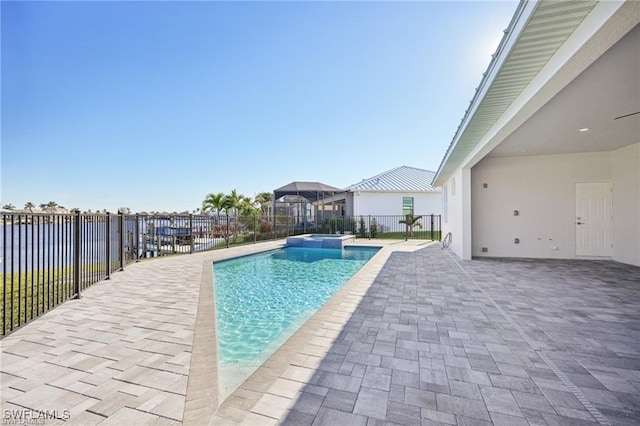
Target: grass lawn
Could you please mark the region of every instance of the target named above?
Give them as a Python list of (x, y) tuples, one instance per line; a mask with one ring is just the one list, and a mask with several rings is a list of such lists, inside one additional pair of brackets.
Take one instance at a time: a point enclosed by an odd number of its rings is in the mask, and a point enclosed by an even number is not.
[[(74, 296), (74, 267), (61, 267), (18, 273), (0, 274), (0, 319), (5, 333), (11, 331), (13, 322), (13, 328), (25, 323)], [(81, 290), (102, 279), (106, 276), (106, 268), (104, 264), (96, 264), (92, 265), (84, 265), (81, 272)], [(112, 262), (112, 271), (118, 270), (119, 262)]]

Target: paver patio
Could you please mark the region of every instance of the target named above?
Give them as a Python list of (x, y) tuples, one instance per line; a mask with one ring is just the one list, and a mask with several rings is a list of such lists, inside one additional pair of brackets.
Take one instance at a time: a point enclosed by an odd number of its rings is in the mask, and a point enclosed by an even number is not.
[(46, 409), (66, 419), (48, 420), (44, 424), (307, 424), (311, 425), (444, 424), (640, 424), (640, 268), (607, 261), (521, 260), (459, 260), (447, 250), (412, 241), (389, 244), (371, 261), (218, 408), (220, 398), (215, 359), (215, 327), (210, 320), (214, 311), (210, 261), (281, 245), (277, 242), (137, 263), (86, 291), (80, 300), (68, 302), (0, 341), (3, 416)]

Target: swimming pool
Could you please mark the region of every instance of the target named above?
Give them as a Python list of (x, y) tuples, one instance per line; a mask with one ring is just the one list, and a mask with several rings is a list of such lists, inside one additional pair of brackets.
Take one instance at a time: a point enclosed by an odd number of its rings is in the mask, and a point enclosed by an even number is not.
[(374, 247), (348, 247), (344, 249), (286, 247), (278, 250), (222, 261), (214, 263), (215, 290), (221, 390), (225, 397), (238, 386), (282, 344), (379, 250)]

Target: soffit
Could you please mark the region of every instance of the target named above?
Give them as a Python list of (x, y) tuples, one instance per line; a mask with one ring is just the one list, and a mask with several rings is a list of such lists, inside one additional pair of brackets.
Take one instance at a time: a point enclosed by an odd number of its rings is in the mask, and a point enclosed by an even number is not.
[[(506, 57), (501, 68), (497, 73), (483, 97), (478, 102), (475, 112), (469, 116), (473, 103), (467, 111), (441, 164), (437, 174), (438, 178), (451, 174), (471, 152), (482, 138), (523, 91), (581, 23), (596, 5), (597, 1), (543, 1), (539, 2), (511, 50), (504, 53)], [(493, 58), (490, 70), (497, 58)]]
[(528, 155), (549, 155), (588, 152), (612, 151), (631, 144), (640, 142), (640, 73), (640, 24), (629, 32), (538, 111), (489, 153), (486, 157), (508, 157)]

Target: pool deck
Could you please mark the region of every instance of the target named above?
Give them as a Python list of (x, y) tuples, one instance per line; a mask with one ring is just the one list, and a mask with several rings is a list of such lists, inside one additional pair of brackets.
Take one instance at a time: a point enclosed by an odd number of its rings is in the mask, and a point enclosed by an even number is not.
[(3, 416), (32, 415), (37, 411), (55, 412), (66, 420), (46, 420), (44, 424), (86, 425), (273, 424), (319, 425), (436, 424), (640, 424), (640, 268), (608, 261), (518, 260), (459, 260), (449, 251), (422, 241), (370, 242), (385, 247), (263, 365), (229, 397), (220, 404), (215, 359), (215, 326), (211, 320), (214, 311), (211, 261), (278, 247), (282, 241), (139, 262), (85, 291), (80, 300), (69, 301), (0, 341), (0, 385)]

